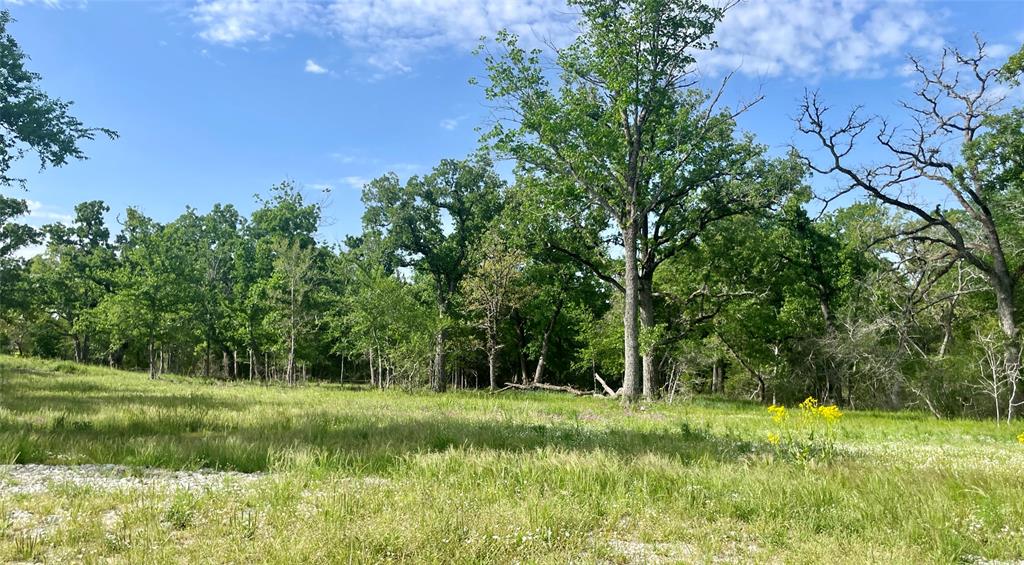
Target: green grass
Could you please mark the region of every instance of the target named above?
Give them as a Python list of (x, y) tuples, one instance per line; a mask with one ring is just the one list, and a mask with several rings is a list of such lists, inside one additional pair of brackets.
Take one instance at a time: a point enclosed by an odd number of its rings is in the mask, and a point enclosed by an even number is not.
[[(972, 421), (937, 421), (916, 413), (849, 412), (839, 423), (837, 459), (804, 463), (777, 458), (764, 440), (773, 425), (761, 406), (714, 399), (628, 410), (610, 400), (535, 393), (452, 393), (437, 395), (316, 386), (298, 388), (216, 383), (180, 378), (149, 381), (144, 375), (62, 363), (0, 357), (0, 463), (110, 463), (181, 470), (204, 468), (262, 473), (260, 478), (245, 487), (191, 491), (156, 488), (110, 491), (61, 484), (35, 494), (10, 494), (0, 486), (0, 560), (152, 562), (703, 562), (961, 562), (1024, 559), (1024, 447), (1015, 440), (1024, 427)], [(28, 524), (9, 518), (18, 512), (32, 513)]]

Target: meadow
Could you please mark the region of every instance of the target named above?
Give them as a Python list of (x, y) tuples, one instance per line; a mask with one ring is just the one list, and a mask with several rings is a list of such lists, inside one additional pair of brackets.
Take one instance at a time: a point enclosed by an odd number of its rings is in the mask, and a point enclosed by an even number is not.
[[(1017, 438), (1024, 426), (962, 420), (936, 420), (923, 413), (846, 412), (834, 426), (835, 454), (829, 457), (788, 458), (768, 441), (774, 422), (762, 405), (703, 398), (625, 408), (614, 400), (532, 392), (403, 392), (334, 385), (289, 387), (168, 377), (150, 381), (145, 375), (61, 362), (0, 357), (0, 510), (0, 561), (173, 563), (194, 562), (696, 563), (717, 562), (810, 563), (826, 562), (981, 563), (1013, 562), (1024, 558), (1024, 446)], [(129, 478), (161, 470), (225, 472), (221, 481), (199, 487), (153, 482), (114, 488), (53, 479), (40, 489), (20, 488), (14, 465), (118, 464), (105, 472)]]

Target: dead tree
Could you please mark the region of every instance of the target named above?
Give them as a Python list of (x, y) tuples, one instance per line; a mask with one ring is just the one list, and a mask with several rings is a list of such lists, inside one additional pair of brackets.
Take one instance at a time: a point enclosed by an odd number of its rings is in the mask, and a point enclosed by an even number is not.
[[(975, 53), (967, 54), (955, 49), (945, 50), (937, 69), (928, 68), (915, 58), (909, 59), (919, 81), (913, 100), (901, 104), (914, 123), (910, 129), (893, 128), (883, 119), (863, 117), (858, 107), (834, 128), (827, 123), (828, 108), (815, 92), (806, 94), (798, 123), (799, 130), (815, 139), (826, 154), (823, 160), (805, 156), (805, 163), (815, 172), (840, 178), (843, 186), (825, 201), (829, 202), (843, 194), (859, 191), (883, 203), (909, 213), (921, 221), (900, 233), (899, 237), (946, 246), (958, 258), (983, 273), (996, 298), (995, 311), (1004, 339), (1003, 363), (1013, 391), (1007, 406), (1007, 418), (1012, 419), (1017, 408), (1024, 403), (1024, 387), (1016, 386), (1020, 378), (1021, 346), (1020, 321), (1016, 306), (1016, 289), (1024, 270), (1024, 264), (1011, 265), (1012, 257), (1001, 236), (1008, 227), (999, 224), (1000, 198), (1006, 189), (975, 143), (989, 131), (989, 118), (998, 115), (1005, 97), (996, 87), (1000, 69), (987, 66), (985, 46), (979, 39)], [(932, 207), (915, 202), (914, 189), (921, 186), (938, 187), (951, 197), (963, 214), (943, 211), (940, 203)], [(880, 165), (853, 165), (856, 144), (867, 134), (890, 157)]]

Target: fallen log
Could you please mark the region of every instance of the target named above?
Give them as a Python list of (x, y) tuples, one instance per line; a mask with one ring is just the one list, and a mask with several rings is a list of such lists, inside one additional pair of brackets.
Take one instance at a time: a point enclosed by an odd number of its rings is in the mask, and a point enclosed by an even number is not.
[(505, 383), (505, 387), (496, 392), (499, 392), (511, 389), (522, 390), (545, 390), (550, 391), (565, 392), (579, 396), (586, 396), (595, 394), (591, 391), (584, 391), (567, 386), (563, 386), (541, 383), (527, 384)]
[(615, 397), (618, 395), (618, 391), (612, 390), (603, 379), (594, 371), (593, 375), (595, 379), (601, 386), (609, 397)]

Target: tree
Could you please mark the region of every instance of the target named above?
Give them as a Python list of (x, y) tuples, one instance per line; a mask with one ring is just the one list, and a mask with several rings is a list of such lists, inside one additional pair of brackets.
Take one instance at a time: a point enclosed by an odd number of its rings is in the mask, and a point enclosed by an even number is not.
[[(198, 273), (194, 292), (198, 299), (191, 307), (192, 314), (202, 327), (203, 353), (203, 376), (210, 376), (213, 348), (218, 348), (222, 356), (222, 374), (230, 377), (237, 364), (237, 349), (244, 346), (244, 341), (239, 339), (234, 327), (230, 309), (235, 298), (234, 267), (235, 256), (242, 251), (242, 231), (245, 222), (233, 206), (216, 204), (209, 213), (200, 215), (190, 208), (175, 222), (182, 230)], [(229, 358), (229, 353), (233, 355), (234, 363)]]
[(495, 391), (498, 385), (496, 371), (497, 354), (500, 348), (499, 337), (500, 324), (506, 317), (509, 310), (516, 307), (520, 300), (520, 294), (517, 285), (522, 276), (526, 258), (522, 252), (507, 245), (501, 238), (500, 232), (493, 230), (485, 236), (477, 251), (480, 261), (465, 282), (469, 307), (481, 315), (479, 323), (485, 334), (490, 388)]
[(102, 201), (87, 201), (75, 206), (75, 218), (71, 225), (51, 224), (42, 228), (47, 238), (46, 252), (33, 260), (32, 272), (39, 291), (37, 301), (46, 311), (50, 319), (60, 332), (72, 340), (74, 348), (74, 360), (86, 363), (90, 357), (90, 343), (98, 325), (93, 312), (111, 289), (116, 259), (110, 241), (110, 234), (103, 215), (110, 210)]
[[(49, 97), (40, 87), (41, 76), (25, 68), (28, 58), (8, 29), (8, 25), (14, 21), (7, 9), (0, 12), (0, 131), (0, 188), (15, 184), (24, 187), (24, 179), (12, 177), (9, 171), (15, 162), (31, 152), (37, 153), (41, 168), (62, 166), (70, 159), (84, 159), (85, 155), (80, 146), (81, 141), (94, 139), (98, 133), (116, 139), (116, 132), (103, 128), (88, 128), (69, 112), (72, 103)], [(22, 301), (15, 294), (16, 289), (24, 289), (24, 262), (14, 257), (14, 252), (26, 245), (38, 242), (39, 232), (28, 226), (10, 221), (29, 212), (26, 200), (0, 195), (0, 296), (5, 297), (0, 307), (0, 315)]]
[[(489, 82), (484, 91), (489, 99), (504, 103), (505, 118), (486, 136), (500, 152), (516, 157), (528, 174), (539, 175), (561, 201), (556, 208), (572, 222), (582, 218), (590, 225), (578, 234), (582, 247), (562, 248), (624, 294), (624, 400), (634, 401), (642, 391), (650, 399), (657, 389), (653, 349), (640, 350), (641, 324), (646, 332), (656, 331), (653, 281), (658, 266), (689, 247), (710, 223), (769, 204), (779, 187), (770, 182), (756, 183), (774, 168), (763, 156), (764, 148), (734, 134), (736, 116), (747, 108), (734, 112), (718, 108), (721, 90), (713, 95), (696, 89), (695, 53), (715, 47), (710, 37), (725, 11), (694, 0), (575, 0), (582, 13), (582, 34), (572, 45), (556, 54), (561, 83), (557, 89), (550, 85), (537, 50), (526, 52), (511, 33), (503, 32), (497, 36), (502, 55), (486, 54)], [(610, 261), (591, 252), (621, 248), (622, 261)]]
[(93, 140), (99, 133), (113, 139), (118, 135), (111, 129), (86, 127), (79, 119), (69, 113), (72, 103), (51, 97), (40, 89), (41, 76), (24, 68), (28, 57), (8, 30), (8, 25), (14, 21), (9, 11), (0, 11), (0, 126), (4, 132), (0, 136), (0, 185), (24, 184), (24, 179), (10, 177), (11, 165), (31, 151), (38, 155), (41, 168), (62, 166), (70, 159), (86, 159), (79, 143), (84, 140)]
[(17, 256), (16, 252), (25, 246), (39, 241), (40, 233), (29, 225), (12, 222), (13, 219), (28, 213), (27, 201), (0, 196), (0, 298), (0, 320), (12, 316), (19, 316), (27, 307), (26, 302), (29, 297), (26, 284), (27, 276), (24, 259)]
[(315, 276), (315, 251), (313, 247), (303, 247), (300, 242), (281, 239), (273, 247), (274, 258), (273, 265), (274, 270), (270, 280), (271, 315), (268, 319), (272, 326), (284, 327), (284, 340), (287, 351), (286, 380), (290, 385), (296, 382), (295, 362), (297, 341), (306, 330), (312, 313), (309, 304), (312, 292), (317, 284)]
[[(919, 59), (910, 58), (919, 82), (914, 101), (901, 104), (915, 124), (907, 131), (890, 125), (886, 121), (862, 117), (856, 109), (835, 127), (827, 125), (828, 108), (815, 93), (806, 95), (797, 127), (825, 151), (825, 159), (804, 158), (806, 163), (816, 172), (845, 179), (846, 185), (841, 193), (860, 191), (882, 203), (907, 212), (921, 221), (897, 235), (911, 240), (937, 243), (951, 250), (957, 260), (963, 260), (985, 275), (995, 299), (995, 311), (1004, 339), (1004, 366), (1013, 390), (1006, 415), (1011, 420), (1024, 402), (1024, 386), (1020, 386), (1021, 340), (1017, 288), (1024, 271), (1024, 258), (1018, 246), (1009, 243), (1020, 234), (1017, 227), (1024, 218), (1019, 204), (1024, 198), (1024, 108), (1015, 108), (1000, 114), (1006, 96), (995, 89), (1001, 69), (988, 66), (984, 43), (978, 40), (976, 53), (968, 54), (956, 49), (946, 49), (936, 69), (927, 68)], [(891, 157), (889, 162), (879, 165), (859, 165), (854, 162), (856, 144), (876, 121), (881, 122), (873, 141)], [(963, 211), (963, 218), (936, 205), (932, 211), (914, 201), (912, 188), (921, 185), (943, 189)]]
[[(235, 330), (241, 340), (249, 348), (250, 370), (258, 364), (256, 353), (262, 351), (266, 360), (264, 370), (269, 374), (272, 369), (268, 351), (280, 347), (289, 340), (282, 338), (278, 327), (268, 319), (281, 314), (281, 303), (274, 297), (280, 297), (280, 291), (271, 280), (275, 271), (275, 258), (283, 240), (289, 245), (297, 244), (303, 249), (316, 248), (315, 235), (320, 225), (322, 210), (320, 203), (308, 203), (299, 188), (293, 182), (285, 181), (273, 187), (268, 198), (257, 196), (257, 202), (262, 205), (252, 214), (235, 260), (233, 276), (235, 280), (233, 314)], [(317, 250), (317, 269), (323, 263)]]
[(472, 268), (470, 254), (472, 247), (478, 243), (502, 207), (502, 194), (506, 185), (493, 171), (488, 158), (478, 155), (465, 161), (444, 160), (425, 177), (412, 177), (402, 187), (397, 176), (390, 174), (373, 180), (363, 190), (363, 202), (367, 205), (363, 219), (365, 232), (382, 234), (384, 245), (396, 252), (403, 266), (410, 267), (430, 278), (441, 323), (436, 336), (435, 358), (431, 383), (434, 390), (440, 392), (447, 388), (446, 359), (447, 319), (452, 315), (451, 306), (461, 282)]
[(101, 307), (108, 327), (117, 340), (138, 340), (145, 344), (150, 378), (156, 378), (160, 369), (157, 362), (158, 348), (171, 342), (196, 332), (196, 320), (188, 315), (186, 308), (197, 300), (193, 292), (198, 273), (182, 229), (174, 224), (161, 225), (134, 209), (129, 208), (119, 243), (120, 266), (114, 276), (116, 292), (107, 296)]

